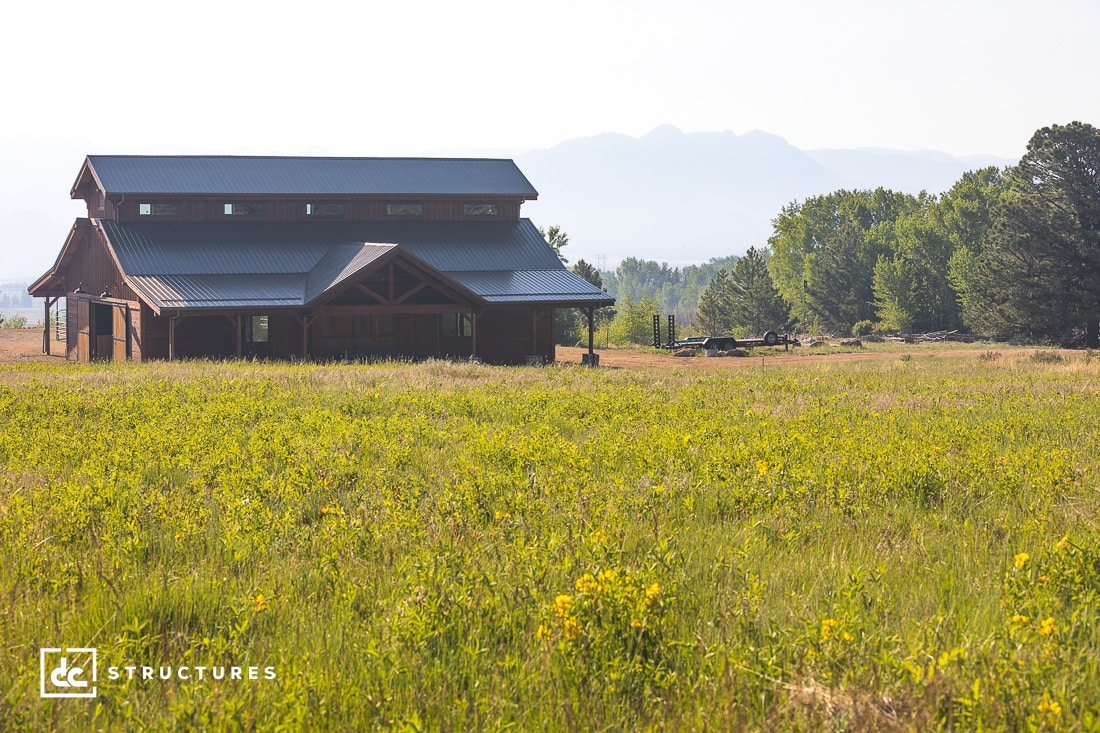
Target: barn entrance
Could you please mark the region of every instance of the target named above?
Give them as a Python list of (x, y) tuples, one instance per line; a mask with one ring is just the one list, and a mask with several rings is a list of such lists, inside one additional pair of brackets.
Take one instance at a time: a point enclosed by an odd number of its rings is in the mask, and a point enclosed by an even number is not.
[(70, 294), (69, 309), (75, 304), (76, 323), (68, 325), (71, 330), (75, 324), (76, 341), (75, 357), (78, 362), (89, 362), (99, 360), (127, 360), (130, 351), (129, 334), (129, 304), (125, 301), (106, 298), (97, 298), (79, 294)]

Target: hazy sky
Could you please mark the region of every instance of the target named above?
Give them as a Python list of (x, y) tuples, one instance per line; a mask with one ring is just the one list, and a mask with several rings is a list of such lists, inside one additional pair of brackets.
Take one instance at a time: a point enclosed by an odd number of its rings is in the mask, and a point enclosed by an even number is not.
[(113, 1), (109, 3), (25, 2), (9, 4), (0, 38), (6, 112), (0, 120), (2, 136), (77, 136), (96, 144), (98, 152), (124, 152), (136, 146), (168, 143), (231, 152), (246, 148), (259, 153), (294, 154), (316, 146), (347, 155), (412, 155), (447, 147), (546, 147), (574, 137), (610, 131), (639, 135), (667, 122), (687, 131), (766, 129), (800, 148), (877, 146), (1018, 157), (1037, 127), (1079, 119), (1099, 124), (1100, 4), (1097, 0), (762, 0), (758, 2), (683, 0), (513, 2), (492, 0), (287, 3), (190, 0), (185, 3)]
[(81, 206), (67, 196), (85, 153), (198, 152), (240, 154), (420, 155), (445, 150), (545, 148), (576, 137), (612, 131), (637, 136), (669, 123), (685, 132), (766, 130), (803, 149), (873, 147), (1019, 157), (1036, 128), (1078, 120), (1099, 125), (1100, 0), (724, 0), (603, 1), (395, 0), (384, 2), (189, 0), (183, 3), (125, 0), (98, 2), (9, 2), (0, 27), (0, 66), (4, 71), (0, 140), (0, 277), (42, 272), (52, 262)]

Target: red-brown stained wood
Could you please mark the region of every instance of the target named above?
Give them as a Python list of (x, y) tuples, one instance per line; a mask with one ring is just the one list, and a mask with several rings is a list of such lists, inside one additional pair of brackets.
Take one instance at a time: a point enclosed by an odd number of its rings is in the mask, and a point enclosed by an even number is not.
[[(221, 222), (226, 221), (254, 222), (331, 221), (512, 221), (520, 219), (523, 198), (502, 197), (449, 199), (436, 197), (290, 197), (286, 198), (241, 196), (197, 197), (169, 196), (129, 196), (117, 203), (117, 219), (121, 222), (148, 221), (163, 221), (168, 222), (191, 221)], [(226, 203), (263, 203), (264, 211), (262, 216), (225, 215)], [(345, 214), (341, 217), (307, 215), (307, 204), (337, 203), (345, 205)], [(89, 218), (115, 218), (116, 204), (108, 199), (106, 207), (96, 206), (98, 193), (86, 199)], [(423, 203), (422, 216), (396, 216), (385, 213), (388, 203)], [(180, 216), (144, 215), (139, 214), (141, 204), (178, 204)], [(495, 216), (467, 216), (464, 212), (464, 205), (469, 203), (493, 203), (499, 206), (499, 214)]]

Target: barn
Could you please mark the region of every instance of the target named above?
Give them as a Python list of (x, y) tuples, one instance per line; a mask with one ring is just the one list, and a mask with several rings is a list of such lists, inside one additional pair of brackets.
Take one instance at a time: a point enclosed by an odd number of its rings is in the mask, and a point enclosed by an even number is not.
[[(31, 295), (45, 299), (46, 311), (63, 301), (64, 349), (75, 361), (196, 358), (293, 358), (472, 357), (496, 364), (555, 360), (555, 309), (581, 308), (591, 325), (594, 309), (614, 304), (608, 294), (567, 270), (531, 221), (520, 216), (522, 204), (539, 195), (513, 161), (500, 159), (263, 157), (251, 156), (90, 156), (85, 158), (70, 195), (86, 202), (88, 215), (75, 222), (52, 268), (28, 288)], [(42, 340), (48, 354), (52, 340), (48, 326)]]

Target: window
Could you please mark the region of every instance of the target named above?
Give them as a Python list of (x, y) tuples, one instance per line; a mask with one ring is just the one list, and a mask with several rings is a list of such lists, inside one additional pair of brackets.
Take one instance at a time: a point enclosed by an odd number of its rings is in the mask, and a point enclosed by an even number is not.
[(386, 216), (407, 216), (418, 217), (423, 215), (423, 203), (386, 203)]
[(263, 216), (264, 212), (264, 204), (261, 202), (237, 202), (233, 203), (224, 203), (224, 214), (227, 216)]
[(466, 203), (463, 207), (464, 216), (499, 216), (499, 204), (495, 203)]
[(138, 210), (139, 216), (169, 216), (178, 217), (180, 214), (180, 204), (176, 202), (170, 203), (139, 203)]
[(472, 322), (469, 314), (457, 313), (448, 313), (442, 315), (442, 335), (446, 337), (460, 337), (467, 338), (472, 336)]
[(329, 218), (339, 218), (345, 216), (345, 205), (342, 203), (306, 203), (306, 213), (307, 217)]
[(255, 315), (245, 319), (244, 325), (245, 331), (245, 340), (250, 343), (267, 343), (269, 340), (269, 316), (265, 315)]

